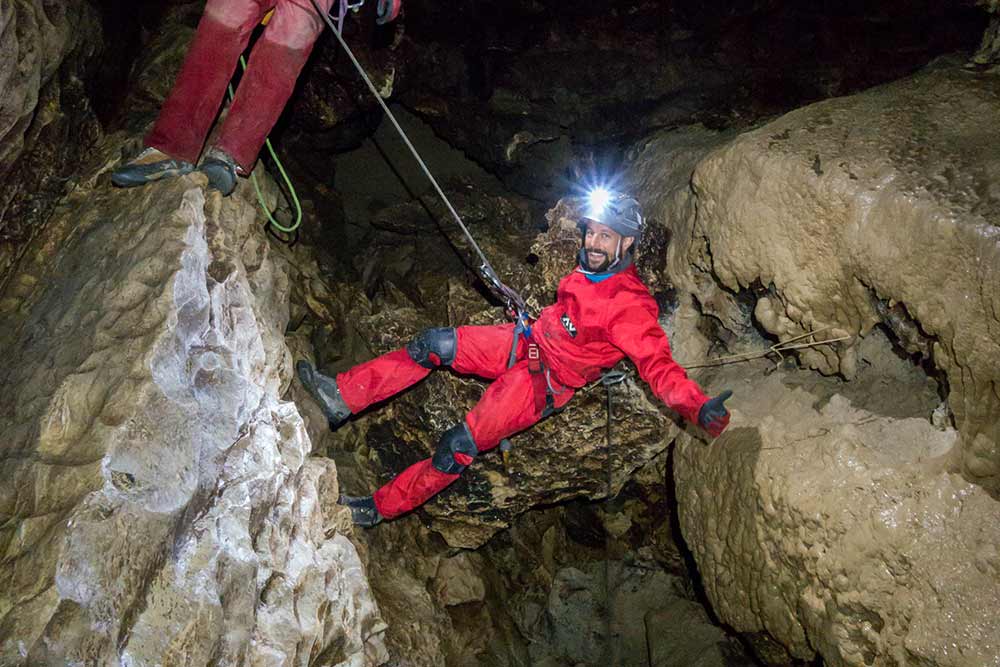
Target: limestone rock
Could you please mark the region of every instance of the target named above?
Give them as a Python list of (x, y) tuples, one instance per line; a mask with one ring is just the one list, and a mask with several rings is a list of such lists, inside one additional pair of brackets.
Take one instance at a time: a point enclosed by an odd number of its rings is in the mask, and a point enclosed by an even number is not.
[(701, 605), (682, 598), (675, 592), (676, 580), (662, 571), (639, 569), (614, 560), (563, 568), (555, 574), (545, 609), (540, 615), (532, 648), (532, 664), (601, 666), (639, 664), (638, 660), (657, 667), (734, 667), (751, 664), (717, 626), (711, 625)]
[[(857, 340), (881, 322), (894, 331), (905, 347), (927, 351), (933, 364), (948, 374), (949, 402), (962, 435), (961, 459), (965, 476), (992, 490), (1000, 489), (1000, 420), (998, 316), (1000, 309), (1000, 251), (996, 221), (1000, 216), (1000, 142), (996, 141), (1000, 118), (1000, 74), (949, 67), (925, 71), (905, 80), (850, 97), (829, 100), (800, 109), (724, 145), (698, 164), (692, 182), (697, 200), (696, 216), (683, 217), (676, 228), (669, 269), (679, 277), (688, 276), (686, 286), (711, 304), (716, 283), (733, 292), (757, 290), (755, 319), (781, 341), (818, 329), (817, 341), (853, 335), (854, 339), (806, 350), (800, 356), (810, 367), (851, 378), (857, 371)], [(640, 177), (661, 166), (646, 158), (634, 167)]]
[(328, 662), (373, 665), (386, 661), (382, 623), (355, 547), (336, 527), (344, 525), (335, 466), (310, 456), (311, 444), (295, 406), (278, 398), (290, 379), (290, 357), (282, 341), (288, 316), (286, 267), (259, 231), (248, 184), (230, 199), (204, 195), (204, 177), (194, 175), (138, 190), (80, 189), (62, 202), (43, 239), (36, 240), (0, 299), (0, 347), (20, 353), (0, 370), (0, 503), (3, 588), (0, 592), (0, 660), (4, 665), (91, 663), (275, 664), (304, 663), (323, 655)]
[(970, 65), (977, 68), (986, 67), (994, 67), (1000, 64), (1000, 3), (995, 0), (977, 0), (977, 4), (982, 6), (992, 14), (990, 22), (983, 35), (979, 49), (970, 61)]
[(434, 585), (435, 593), (441, 603), (446, 606), (454, 606), (472, 602), (481, 602), (485, 595), (485, 585), (478, 573), (483, 567), (482, 559), (465, 553), (461, 553), (455, 556), (445, 559), (440, 562)]
[(791, 382), (779, 371), (755, 383), (753, 395), (743, 394), (734, 414), (734, 425), (710, 446), (684, 439), (679, 441), (675, 474), (682, 532), (694, 555), (708, 598), (720, 620), (741, 632), (769, 635), (797, 658), (810, 660), (818, 654), (830, 667), (917, 664), (933, 667), (1000, 664), (1000, 625), (992, 611), (1000, 601), (997, 502), (982, 489), (947, 471), (946, 461), (959, 436), (954, 430), (939, 431), (926, 419), (888, 417), (857, 407), (838, 394), (826, 401)]
[(72, 183), (73, 170), (83, 159), (89, 146), (102, 136), (84, 86), (103, 38), (99, 17), (92, 4), (78, 0), (9, 0), (0, 5), (0, 127), (0, 283), (22, 248), (36, 233), (56, 201)]

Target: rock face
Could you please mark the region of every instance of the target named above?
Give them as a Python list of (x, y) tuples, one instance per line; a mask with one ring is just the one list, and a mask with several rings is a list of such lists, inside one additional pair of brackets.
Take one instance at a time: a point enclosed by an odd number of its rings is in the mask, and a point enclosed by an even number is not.
[[(733, 629), (774, 641), (795, 658), (811, 660), (819, 654), (826, 665), (1000, 665), (1000, 628), (991, 611), (1000, 600), (996, 492), (1000, 486), (997, 314), (1000, 310), (998, 229), (1000, 161), (997, 138), (1000, 101), (997, 75), (946, 67), (849, 98), (835, 99), (804, 108), (712, 149), (724, 137), (696, 132), (674, 139), (680, 165), (696, 162), (691, 189), (651, 189), (652, 216), (669, 220), (674, 242), (668, 257), (672, 276), (695, 295), (700, 307), (735, 332), (751, 328), (745, 299), (756, 300), (754, 320), (782, 341), (815, 329), (819, 340), (850, 334), (850, 341), (803, 351), (800, 358), (814, 369), (858, 379), (872, 364), (863, 351), (879, 327), (911, 358), (942, 370), (957, 432), (946, 417), (932, 426), (930, 406), (909, 406), (916, 383), (894, 385), (879, 368), (881, 390), (859, 400), (845, 398), (850, 382), (836, 396), (796, 387), (788, 375), (754, 376), (732, 402), (735, 412), (732, 428), (709, 447), (680, 437), (674, 468), (682, 529), (716, 614)], [(653, 159), (664, 137), (639, 148), (634, 172), (645, 187), (663, 182), (665, 170)]]
[(1000, 623), (990, 611), (1000, 602), (1000, 532), (995, 521), (997, 503), (983, 490), (942, 467), (958, 436), (954, 430), (936, 430), (925, 418), (898, 419), (871, 413), (836, 394), (818, 409), (816, 396), (807, 389), (791, 387), (780, 372), (754, 383), (754, 396), (741, 399), (733, 428), (710, 446), (685, 441), (677, 451), (676, 477), (683, 533), (693, 552), (712, 607), (720, 619), (742, 633), (762, 633), (776, 640), (794, 657), (811, 661), (818, 653), (831, 667), (873, 665), (1000, 665)]
[(0, 300), (0, 346), (19, 353), (0, 370), (0, 503), (3, 587), (0, 591), (0, 661), (4, 664), (304, 664), (321, 658), (324, 664), (376, 665), (386, 660), (381, 634), (384, 629), (355, 549), (346, 536), (347, 518), (335, 504), (339, 480), (331, 462), (309, 457), (311, 445), (296, 408), (278, 398), (290, 377), (289, 356), (284, 344), (288, 286), (285, 269), (254, 222), (255, 206), (239, 194), (224, 202), (216, 194), (205, 203), (203, 177), (194, 176), (135, 191), (79, 190), (62, 203), (42, 240), (36, 241)]
[[(543, 200), (563, 197), (566, 183), (608, 168), (608, 154), (656, 129), (701, 122), (716, 126), (736, 126), (822, 98), (845, 94), (904, 76), (941, 53), (973, 47), (985, 24), (984, 14), (956, 3), (911, 3), (885, 0), (877, 5), (844, 3), (831, 6), (782, 0), (762, 2), (669, 2), (564, 4), (519, 0), (495, 6), (473, 0), (457, 0), (447, 3), (426, 3), (405, 17), (406, 37), (411, 40), (416, 63), (398, 87), (401, 101), (432, 123), (437, 132), (502, 178), (514, 190)], [(761, 38), (778, 33), (782, 39)]]
[[(729, 290), (757, 290), (756, 321), (781, 340), (819, 329), (819, 339), (864, 335), (880, 322), (891, 329), (903, 348), (932, 362), (947, 375), (950, 405), (962, 436), (960, 453), (964, 475), (994, 492), (1000, 489), (1000, 403), (998, 332), (1000, 328), (1000, 227), (1000, 158), (996, 129), (1000, 114), (1000, 75), (947, 68), (925, 72), (904, 81), (851, 97), (831, 100), (806, 107), (732, 141), (698, 164), (692, 179), (697, 207), (674, 225), (675, 243), (670, 262), (672, 275), (687, 288), (714, 302), (710, 275)], [(810, 367), (850, 378), (856, 371), (856, 339), (803, 352), (801, 356)], [(640, 161), (638, 171), (648, 173), (654, 163)], [(721, 308), (720, 319), (735, 319)]]
[(12, 0), (0, 6), (0, 114), (0, 281), (17, 256), (19, 247), (31, 238), (50, 210), (52, 202), (63, 193), (68, 179), (91, 143), (100, 138), (100, 130), (92, 112), (85, 88), (88, 70), (101, 43), (100, 21), (92, 4), (79, 0)]

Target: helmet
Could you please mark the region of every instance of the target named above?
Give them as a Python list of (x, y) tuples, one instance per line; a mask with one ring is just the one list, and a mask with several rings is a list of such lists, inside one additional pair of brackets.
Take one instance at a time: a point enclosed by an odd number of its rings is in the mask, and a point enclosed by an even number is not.
[(634, 237), (638, 243), (641, 236), (643, 225), (643, 219), (639, 202), (634, 198), (626, 194), (616, 191), (610, 191), (603, 188), (596, 188), (589, 193), (585, 205), (585, 211), (581, 218), (580, 227), (585, 226), (586, 221), (590, 220), (606, 225), (624, 237)]

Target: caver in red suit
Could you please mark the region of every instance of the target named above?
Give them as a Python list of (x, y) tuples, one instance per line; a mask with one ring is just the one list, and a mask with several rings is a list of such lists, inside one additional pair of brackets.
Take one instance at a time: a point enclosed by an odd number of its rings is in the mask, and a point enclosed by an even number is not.
[[(226, 118), (221, 129), (216, 146), (232, 157), (241, 170), (249, 172), (267, 135), (282, 112), (292, 92), (299, 74), (325, 24), (309, 0), (208, 0), (183, 66), (152, 130), (144, 142), (170, 156), (192, 163), (197, 162), (207, 135), (218, 112), (228, 84), (255, 28), (273, 7), (274, 13), (254, 47)], [(335, 0), (317, 0), (319, 7), (327, 13)]]
[[(658, 307), (631, 264), (631, 254), (619, 260), (620, 244), (612, 270), (588, 271), (586, 253), (581, 251), (581, 267), (560, 281), (556, 302), (543, 310), (526, 335), (519, 338), (514, 365), (508, 367), (514, 324), (431, 329), (420, 334), (404, 348), (384, 355), (331, 378), (320, 375), (305, 361), (297, 366), (304, 385), (317, 398), (334, 424), (398, 393), (427, 376), (434, 367), (445, 365), (457, 372), (494, 380), (464, 420), (444, 433), (433, 456), (409, 467), (369, 498), (350, 499), (357, 523), (368, 525), (398, 516), (420, 505), (455, 481), (476, 456), (498, 446), (501, 440), (527, 428), (566, 404), (576, 391), (627, 356), (636, 366), (640, 376), (663, 402), (691, 423), (699, 423), (715, 437), (728, 425), (729, 416), (722, 404), (728, 394), (710, 400), (672, 357), (668, 339), (658, 322)], [(608, 227), (588, 219), (586, 240), (591, 238), (590, 227)], [(636, 200), (627, 198), (635, 207), (633, 219), (641, 220)], [(542, 364), (529, 358), (535, 345)]]
[[(236, 174), (245, 175), (251, 171), (262, 145), (287, 103), (300, 72), (325, 24), (316, 7), (328, 14), (334, 0), (299, 0), (208, 0), (185, 60), (152, 130), (145, 138), (145, 150), (137, 157), (113, 172), (112, 183), (122, 187), (131, 187), (193, 171), (241, 55), (246, 48), (252, 33), (269, 11), (274, 12), (255, 45), (215, 144), (207, 153), (201, 168), (208, 176), (210, 185), (228, 195), (236, 185)], [(378, 22), (383, 23), (394, 18), (399, 2), (390, 3), (380, 0)]]

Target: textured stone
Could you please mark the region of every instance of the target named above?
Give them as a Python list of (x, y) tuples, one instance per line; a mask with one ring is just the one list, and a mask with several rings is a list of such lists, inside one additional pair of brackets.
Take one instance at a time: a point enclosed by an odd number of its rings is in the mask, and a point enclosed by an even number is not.
[(60, 205), (43, 241), (35, 242), (0, 299), (0, 345), (21, 355), (0, 370), (0, 444), (2, 577), (8, 583), (0, 593), (0, 662), (7, 664), (71, 663), (296, 664), (322, 658), (331, 664), (375, 665), (385, 661), (382, 623), (355, 548), (338, 528), (345, 525), (344, 509), (334, 505), (339, 483), (332, 463), (309, 457), (311, 445), (295, 405), (278, 399), (291, 376), (290, 357), (283, 343), (289, 287), (283, 261), (274, 255), (255, 221), (255, 203), (239, 194), (227, 200), (203, 195), (204, 178), (197, 175), (138, 190), (78, 190)]
[(481, 602), (485, 595), (485, 584), (477, 572), (483, 569), (482, 559), (465, 553), (461, 553), (453, 557), (442, 560), (439, 565), (434, 584), (434, 591), (439, 601), (446, 606), (454, 606), (471, 602)]
[(680, 441), (676, 457), (677, 494), (684, 537), (694, 555), (709, 600), (719, 619), (740, 632), (768, 634), (800, 660), (821, 655), (826, 666), (919, 664), (925, 666), (1000, 665), (1000, 624), (990, 611), (999, 603), (997, 503), (982, 489), (947, 471), (947, 459), (959, 436), (954, 430), (938, 430), (927, 419), (887, 417), (855, 406), (839, 394), (826, 398), (794, 385), (781, 371), (755, 382), (753, 395), (742, 394), (734, 415), (734, 426), (709, 447), (687, 440)]
[(9, 0), (0, 5), (0, 128), (0, 285), (26, 244), (38, 231), (58, 198), (72, 186), (73, 171), (85, 157), (90, 146), (100, 138), (101, 132), (90, 106), (85, 84), (102, 41), (102, 30), (96, 9), (89, 3), (78, 0)]
[[(1000, 440), (999, 344), (1000, 312), (1000, 227), (1000, 142), (996, 141), (1000, 118), (1000, 73), (974, 73), (953, 67), (922, 72), (912, 78), (850, 97), (825, 101), (796, 111), (728, 143), (697, 164), (692, 181), (696, 203), (688, 203), (687, 214), (673, 219), (674, 245), (669, 257), (671, 275), (723, 321), (736, 319), (733, 308), (717, 305), (718, 292), (754, 291), (756, 321), (782, 341), (818, 329), (818, 340), (854, 335), (852, 340), (802, 351), (799, 356), (810, 367), (851, 378), (857, 371), (857, 340), (883, 322), (910, 352), (920, 352), (948, 375), (949, 402), (962, 435), (961, 452), (964, 475), (991, 490), (1000, 489), (1000, 451), (992, 444)], [(656, 182), (650, 173), (661, 168), (653, 150), (639, 157), (634, 171), (645, 182)], [(669, 219), (665, 196), (652, 207), (651, 215)]]

